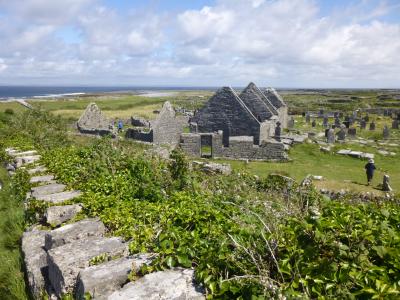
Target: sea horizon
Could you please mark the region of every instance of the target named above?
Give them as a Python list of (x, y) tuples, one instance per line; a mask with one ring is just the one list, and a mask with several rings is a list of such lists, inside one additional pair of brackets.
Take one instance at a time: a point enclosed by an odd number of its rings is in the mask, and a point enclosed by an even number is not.
[[(131, 86), (99, 86), (73, 85), (69, 86), (49, 85), (0, 85), (0, 101), (3, 101), (15, 99), (40, 98), (59, 98), (71, 96), (76, 96), (88, 94), (117, 93), (145, 94), (157, 91), (173, 91), (196, 90), (201, 90), (214, 91), (221, 87), (213, 86)], [(305, 91), (338, 90), (399, 90), (395, 88), (324, 88), (302, 87), (277, 87), (276, 89), (281, 91), (286, 90), (303, 90)], [(245, 87), (232, 87), (239, 90)]]

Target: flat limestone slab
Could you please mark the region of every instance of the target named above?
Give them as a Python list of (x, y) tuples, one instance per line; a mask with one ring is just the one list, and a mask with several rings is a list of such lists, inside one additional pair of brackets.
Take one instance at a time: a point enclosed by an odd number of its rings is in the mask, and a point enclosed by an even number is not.
[(142, 265), (146, 264), (150, 264), (155, 256), (150, 254), (140, 254), (129, 257), (125, 257), (107, 262), (99, 265), (89, 267), (83, 270), (79, 273), (76, 291), (76, 299), (84, 299), (85, 294), (89, 293), (93, 299), (100, 300), (108, 299), (106, 298), (115, 291), (120, 289), (128, 280), (128, 275), (132, 269), (138, 272)]
[(18, 168), (27, 164), (30, 164), (35, 162), (41, 159), (41, 156), (39, 155), (33, 155), (31, 156), (19, 156), (15, 158), (17, 168)]
[(32, 197), (36, 198), (43, 195), (48, 195), (50, 194), (62, 192), (66, 187), (66, 186), (62, 184), (55, 183), (53, 184), (45, 185), (43, 186), (35, 187), (31, 189), (31, 193)]
[(23, 233), (22, 240), (22, 250), (24, 257), (25, 267), (26, 271), (26, 275), (30, 289), (33, 295), (38, 298), (41, 292), (45, 287), (45, 280), (43, 274), (47, 272), (47, 254), (44, 248), (46, 231), (29, 231)]
[(47, 252), (47, 259), (49, 267), (49, 278), (56, 295), (59, 297), (63, 294), (68, 293), (72, 293), (76, 285), (76, 283), (79, 272), (88, 267), (91, 259), (101, 255), (105, 255), (111, 257), (120, 256), (124, 256), (128, 253), (127, 244), (122, 242), (122, 239), (114, 237), (110, 238), (97, 237), (94, 237), (68, 244), (52, 249)]
[(76, 204), (72, 204), (74, 205), (56, 206), (52, 206), (48, 208), (47, 209), (45, 213), (46, 222), (50, 225), (55, 226), (57, 226), (65, 222), (70, 220), (76, 216), (82, 209), (81, 205)]
[(57, 204), (70, 200), (71, 200), (80, 196), (82, 192), (78, 191), (64, 191), (66, 192), (62, 192), (51, 194), (45, 195), (41, 195), (34, 197), (38, 200), (54, 203), (58, 203)]
[(86, 219), (75, 223), (66, 225), (51, 231), (47, 232), (45, 238), (45, 249), (48, 250), (79, 240), (83, 240), (89, 237), (103, 237), (106, 230), (104, 224), (98, 219)]
[(152, 273), (144, 276), (136, 281), (126, 284), (120, 291), (116, 291), (107, 298), (110, 300), (124, 300), (128, 299), (133, 300), (140, 300), (144, 299), (149, 300), (158, 300), (162, 299), (175, 300), (196, 300), (205, 299), (204, 293), (202, 288), (194, 284), (194, 270), (188, 269), (173, 269), (175, 270), (170, 270)]
[(32, 156), (37, 154), (37, 151), (35, 150), (23, 151), (23, 152), (15, 150), (16, 151), (10, 151), (8, 154), (11, 156), (15, 157), (28, 156)]
[(43, 166), (40, 165), (28, 170), (28, 174), (33, 175), (37, 173), (44, 172), (48, 171), (47, 170), (47, 168)]
[(52, 182), (50, 181), (54, 180), (54, 175), (46, 175), (42, 176), (35, 176), (31, 178), (30, 179), (30, 183), (37, 183)]

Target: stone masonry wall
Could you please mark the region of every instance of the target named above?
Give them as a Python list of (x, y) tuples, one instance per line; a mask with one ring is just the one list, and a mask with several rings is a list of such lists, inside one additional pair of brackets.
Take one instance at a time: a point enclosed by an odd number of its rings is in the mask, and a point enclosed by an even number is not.
[(153, 144), (169, 144), (174, 145), (178, 144), (181, 133), (183, 133), (183, 124), (181, 120), (175, 116), (175, 112), (170, 103), (169, 102), (165, 102), (161, 111), (157, 119), (152, 123), (153, 135)]
[(192, 122), (196, 122), (198, 126), (198, 132), (215, 132), (219, 130), (224, 130), (224, 145), (228, 146), (229, 140), (229, 136), (241, 136), (243, 135), (254, 136), (255, 143), (259, 143), (260, 123), (256, 118), (245, 106), (232, 89), (228, 87), (221, 88), (207, 103), (206, 106), (199, 110), (191, 120)]
[(201, 138), (200, 134), (188, 133), (182, 133), (180, 137), (180, 146), (182, 150), (190, 156), (196, 157), (200, 157), (201, 155)]
[(133, 128), (129, 128), (126, 132), (125, 137), (129, 139), (132, 139), (144, 142), (152, 143), (153, 141), (153, 130), (149, 131), (151, 132), (146, 132), (142, 131), (142, 129)]
[[(284, 148), (284, 144), (283, 143), (271, 141), (262, 143), (260, 146), (254, 144), (253, 136), (238, 136), (229, 138), (229, 147), (224, 147), (222, 140), (222, 131), (210, 134), (212, 138), (212, 158), (219, 158), (241, 159), (260, 160), (275, 160), (280, 161), (287, 160), (288, 156)], [(181, 149), (185, 151), (189, 156), (200, 157), (201, 155), (201, 134), (190, 133), (192, 134), (181, 134), (180, 145)]]

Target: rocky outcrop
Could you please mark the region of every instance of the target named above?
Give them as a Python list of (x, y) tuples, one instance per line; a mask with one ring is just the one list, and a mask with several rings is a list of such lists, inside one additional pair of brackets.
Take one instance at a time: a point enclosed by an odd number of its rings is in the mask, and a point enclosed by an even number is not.
[(48, 251), (47, 256), (47, 260), (49, 268), (49, 278), (52, 286), (57, 296), (68, 293), (72, 293), (74, 289), (79, 272), (84, 269), (90, 266), (90, 260), (100, 256), (104, 256), (109, 258), (127, 255), (127, 245), (119, 238), (115, 237), (111, 238), (97, 237), (92, 237), (92, 238), (80, 240), (76, 242), (57, 247)]
[(22, 239), (22, 246), (21, 246), (25, 264), (26, 275), (29, 287), (34, 297), (38, 298), (45, 287), (45, 277), (44, 275), (48, 272), (47, 267), (47, 254), (44, 249), (45, 237), (46, 231), (28, 231), (23, 234)]
[(77, 286), (76, 289), (76, 298), (81, 300), (85, 299), (85, 295), (89, 294), (93, 298), (98, 300), (107, 299), (107, 297), (115, 291), (120, 289), (128, 280), (128, 275), (132, 270), (136, 272), (145, 264), (150, 264), (154, 255), (146, 254), (140, 254), (129, 257), (125, 257), (107, 262), (99, 265), (89, 267), (83, 270), (79, 273)]
[(190, 269), (175, 269), (173, 270), (169, 270), (148, 274), (136, 281), (127, 284), (119, 291), (115, 292), (108, 297), (109, 300), (124, 300), (128, 299), (133, 300), (140, 300), (144, 299), (149, 300), (156, 300), (163, 299), (176, 300), (185, 299), (196, 300), (205, 299), (203, 289), (194, 283), (194, 271)]
[(83, 240), (89, 237), (103, 237), (106, 230), (104, 224), (100, 220), (96, 219), (87, 219), (75, 223), (66, 225), (59, 228), (46, 233), (45, 238), (45, 249), (48, 250), (57, 247), (79, 240)]
[(46, 223), (52, 226), (57, 226), (65, 222), (70, 220), (76, 216), (82, 209), (81, 205), (76, 204), (71, 205), (57, 206), (52, 206), (47, 209), (45, 213), (45, 217)]

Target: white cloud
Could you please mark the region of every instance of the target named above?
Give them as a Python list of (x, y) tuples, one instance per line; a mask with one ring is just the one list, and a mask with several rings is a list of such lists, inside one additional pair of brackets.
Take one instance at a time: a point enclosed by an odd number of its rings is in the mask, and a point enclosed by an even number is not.
[[(173, 13), (154, 12), (148, 9), (121, 11), (105, 5), (101, 0), (24, 0), (24, 5), (16, 1), (0, 0), (0, 39), (2, 43), (0, 50), (0, 83), (17, 82), (23, 84), (44, 79), (47, 83), (65, 81), (90, 84), (132, 84), (211, 85), (216, 86), (224, 84), (241, 85), (254, 81), (276, 86), (365, 86), (374, 87), (399, 85), (400, 71), (400, 20), (389, 22), (381, 18), (399, 7), (397, 3), (362, 1), (355, 5), (348, 5), (339, 13), (333, 12), (328, 15), (322, 16), (317, 0), (218, 0), (215, 5)], [(79, 39), (65, 42), (60, 33), (64, 27), (70, 26), (79, 34)]]

